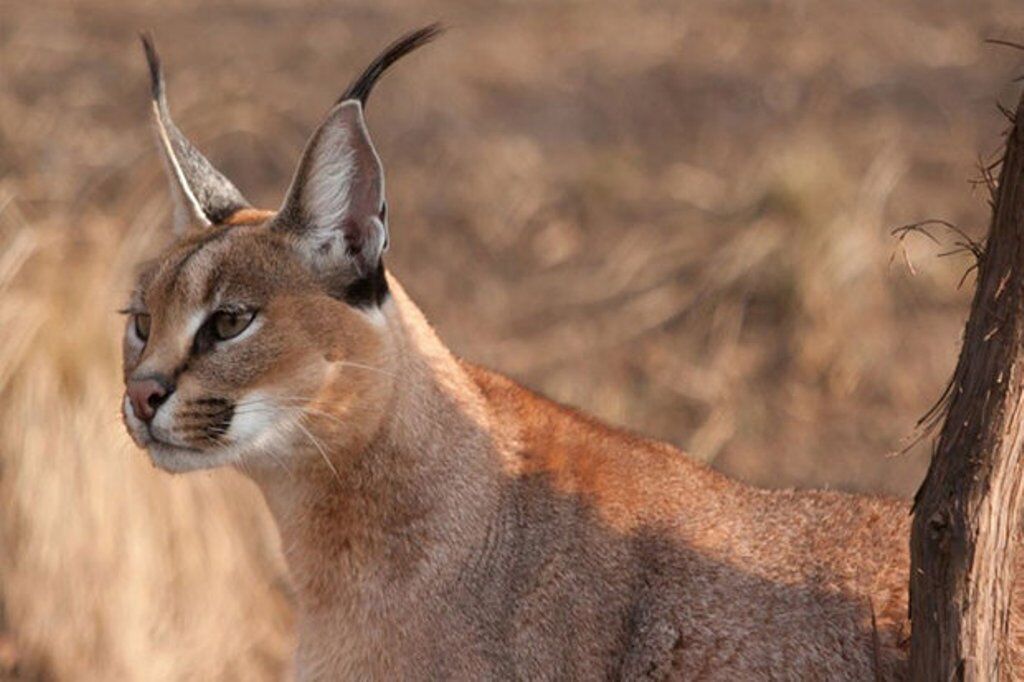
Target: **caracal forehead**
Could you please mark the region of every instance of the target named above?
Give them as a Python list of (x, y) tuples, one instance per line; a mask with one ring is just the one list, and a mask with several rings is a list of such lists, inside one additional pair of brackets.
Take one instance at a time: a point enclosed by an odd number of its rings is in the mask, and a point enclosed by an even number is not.
[(278, 293), (293, 293), (312, 286), (311, 277), (288, 246), (285, 238), (260, 226), (234, 226), (213, 229), (187, 238), (169, 248), (160, 258), (146, 266), (139, 277), (135, 303), (153, 312), (168, 312), (211, 308), (224, 302), (256, 306)]

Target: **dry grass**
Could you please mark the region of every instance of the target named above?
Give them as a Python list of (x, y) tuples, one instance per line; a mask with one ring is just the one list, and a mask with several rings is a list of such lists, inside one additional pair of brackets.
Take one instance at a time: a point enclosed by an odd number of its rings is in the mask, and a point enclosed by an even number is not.
[(274, 535), (259, 498), (244, 482), (228, 473), (172, 479), (155, 471), (127, 442), (119, 419), (118, 342), (112, 328), (131, 265), (145, 250), (147, 230), (130, 231), (124, 240), (110, 239), (118, 227), (101, 218), (83, 222), (72, 240), (65, 226), (27, 222), (9, 205), (4, 219), (0, 284), (0, 321), (4, 331), (0, 360), (3, 406), (0, 410), (0, 500), (0, 589), (21, 672), (26, 676), (106, 680), (250, 679), (277, 676), (289, 650), (288, 615)]
[(388, 169), (394, 245), (389, 262), (456, 350), (612, 420), (668, 439), (736, 474), (769, 485), (823, 485), (906, 494), (917, 484), (927, 448), (888, 459), (939, 392), (952, 367), (968, 295), (956, 286), (970, 258), (936, 259), (943, 247), (910, 235), (895, 259), (891, 227), (931, 217), (946, 218), (977, 237), (986, 218), (985, 191), (970, 192), (978, 158), (996, 149), (1002, 122), (994, 104), (1021, 71), (1018, 51), (982, 43), (984, 38), (1020, 38), (1005, 28), (1023, 25), (1024, 9), (1012, 0), (659, 3), (454, 2), (184, 4), (0, 0), (0, 672), (17, 658), (17, 676), (69, 679), (255, 679), (278, 676), (290, 646), (290, 618), (274, 536), (255, 491), (230, 472), (174, 478), (154, 471), (129, 443), (119, 422), (118, 308), (134, 261), (156, 247), (167, 212), (163, 181), (147, 125), (145, 74), (133, 33), (153, 28), (168, 65), (171, 103), (183, 128), (261, 205), (276, 205), (305, 136), (355, 69), (397, 32), (440, 17), (456, 29), (392, 74), (371, 102), (370, 121)]

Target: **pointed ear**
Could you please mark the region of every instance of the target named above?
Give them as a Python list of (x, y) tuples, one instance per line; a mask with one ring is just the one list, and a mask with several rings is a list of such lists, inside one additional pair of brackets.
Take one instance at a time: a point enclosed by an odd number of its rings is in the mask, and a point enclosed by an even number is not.
[(272, 228), (295, 236), (300, 252), (318, 274), (327, 276), (337, 285), (344, 286), (377, 273), (388, 239), (383, 168), (366, 128), (362, 104), (357, 100), (347, 100), (335, 106), (308, 142), (282, 208), (272, 223)]
[(250, 205), (233, 184), (212, 166), (208, 160), (189, 142), (172, 121), (166, 99), (164, 80), (160, 60), (150, 35), (142, 34), (141, 38), (151, 74), (152, 104), (159, 145), (169, 178), (174, 204), (174, 227), (178, 234), (192, 226), (205, 227), (223, 222), (235, 212)]

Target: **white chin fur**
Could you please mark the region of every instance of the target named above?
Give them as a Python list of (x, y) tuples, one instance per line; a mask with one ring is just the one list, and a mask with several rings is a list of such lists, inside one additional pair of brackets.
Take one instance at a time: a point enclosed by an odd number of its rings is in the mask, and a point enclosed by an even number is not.
[(147, 450), (153, 463), (159, 468), (172, 473), (180, 473), (197, 470), (214, 468), (234, 463), (236, 459), (236, 455), (227, 449), (217, 449), (204, 451), (189, 450), (154, 442), (147, 445)]

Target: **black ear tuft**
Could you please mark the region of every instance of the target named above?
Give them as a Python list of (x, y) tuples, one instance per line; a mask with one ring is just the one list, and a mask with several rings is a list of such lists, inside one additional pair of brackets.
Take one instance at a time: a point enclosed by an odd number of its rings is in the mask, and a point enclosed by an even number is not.
[(403, 36), (391, 44), (378, 56), (371, 63), (337, 100), (335, 104), (356, 98), (365, 107), (367, 99), (376, 83), (389, 67), (401, 58), (418, 48), (430, 42), (444, 32), (444, 28), (438, 23), (434, 23)]
[(378, 306), (387, 297), (388, 289), (382, 257), (389, 242), (383, 166), (370, 138), (363, 113), (363, 106), (376, 82), (395, 61), (440, 35), (440, 25), (433, 24), (401, 37), (385, 49), (346, 90), (307, 143), (284, 203), (271, 223), (271, 229), (291, 236), (299, 253), (326, 285), (329, 293), (357, 307)]
[(151, 33), (147, 31), (138, 34), (142, 43), (150, 73), (151, 81), (151, 91), (153, 99), (157, 101), (161, 101), (165, 100), (165, 88), (161, 62), (155, 47)]
[(159, 145), (166, 167), (174, 201), (174, 220), (176, 231), (183, 232), (190, 226), (205, 227), (222, 223), (239, 210), (250, 207), (249, 203), (232, 183), (217, 170), (181, 132), (172, 120), (167, 102), (165, 84), (160, 59), (151, 36), (143, 32), (140, 36), (150, 73), (153, 114)]

